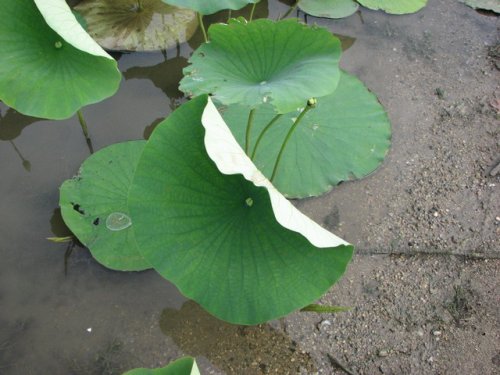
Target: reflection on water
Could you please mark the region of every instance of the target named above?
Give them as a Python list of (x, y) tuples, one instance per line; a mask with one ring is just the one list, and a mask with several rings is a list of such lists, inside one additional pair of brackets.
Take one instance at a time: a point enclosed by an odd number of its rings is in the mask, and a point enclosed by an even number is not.
[(172, 338), (182, 351), (188, 355), (206, 357), (217, 367), (229, 374), (251, 375), (272, 373), (287, 374), (314, 373), (316, 369), (310, 355), (301, 350), (294, 341), (281, 332), (277, 331), (267, 324), (263, 324), (256, 326), (240, 326), (223, 322), (210, 315), (193, 301), (186, 301), (180, 310), (166, 309), (162, 312), (160, 319), (160, 326), (163, 333)]

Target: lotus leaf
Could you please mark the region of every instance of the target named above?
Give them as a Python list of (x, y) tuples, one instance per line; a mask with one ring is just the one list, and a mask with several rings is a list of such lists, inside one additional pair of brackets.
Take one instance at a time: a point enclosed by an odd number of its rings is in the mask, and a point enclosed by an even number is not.
[[(337, 89), (333, 94), (317, 99), (317, 107), (308, 112), (293, 134), (285, 150), (275, 178), (273, 182), (280, 191), (290, 198), (314, 196), (324, 193), (340, 182), (365, 176), (375, 170), (383, 160), (390, 146), (391, 130), (387, 115), (374, 94), (370, 92), (359, 79), (343, 72)], [(300, 112), (295, 111), (281, 117), (264, 135), (255, 155), (255, 163), (266, 176), (271, 176), (275, 161), (286, 134)], [(240, 143), (244, 145), (246, 116), (243, 107), (235, 105), (223, 109), (223, 117)], [(276, 114), (270, 105), (260, 106), (256, 111), (250, 149), (253, 150), (257, 136)]]
[(316, 17), (334, 18), (332, 19), (348, 17), (357, 11), (359, 6), (355, 1), (351, 0), (300, 0), (298, 4), (299, 8), (306, 13)]
[(316, 300), (330, 288), (343, 274), (352, 255), (353, 247), (327, 231), (296, 210), (269, 182), (256, 168), (237, 143), (212, 103), (204, 94), (183, 105), (157, 127), (147, 144), (138, 164), (129, 195), (129, 211), (134, 222), (133, 229), (139, 250), (147, 261), (164, 277), (174, 283), (184, 295), (194, 300), (220, 319), (239, 324), (255, 324), (283, 316)]
[(309, 98), (327, 95), (335, 91), (340, 75), (338, 64), (341, 52), (340, 41), (327, 30), (319, 27), (308, 27), (293, 19), (276, 22), (266, 19), (259, 19), (248, 23), (243, 19), (234, 19), (228, 24), (214, 24), (209, 28), (210, 42), (202, 45), (194, 52), (190, 60), (191, 65), (184, 69), (185, 76), (180, 85), (180, 89), (188, 95), (213, 94), (215, 99), (225, 104), (240, 103), (252, 107), (269, 101), (281, 113), (289, 112), (305, 104)]
[(62, 119), (70, 117), (83, 106), (98, 102), (112, 95), (117, 91), (121, 78), (116, 61), (94, 42), (77, 21), (64, 0), (15, 0), (0, 0), (2, 10), (3, 20), (0, 24), (0, 100), (20, 112), (32, 116), (53, 119)]
[(128, 371), (122, 375), (200, 375), (200, 372), (197, 366), (195, 359), (191, 357), (184, 357), (173, 362), (163, 368), (153, 369), (147, 369), (141, 368)]
[(150, 268), (149, 264), (144, 260), (137, 250), (131, 228), (132, 222), (128, 213), (127, 202), (128, 191), (135, 169), (137, 162), (146, 142), (142, 141), (133, 141), (112, 145), (99, 151), (88, 158), (83, 164), (78, 175), (72, 179), (65, 181), (61, 187), (60, 198), (61, 213), (66, 224), (81, 242), (89, 248), (94, 258), (103, 265), (114, 270), (129, 271), (137, 271)]
[(463, 3), (464, 3), (473, 8), (477, 9), (490, 10), (497, 13), (500, 13), (500, 0), (458, 0)]
[(418, 11), (423, 8), (426, 4), (428, 0), (357, 0), (360, 4), (370, 9), (377, 10), (382, 10), (390, 14), (405, 14), (414, 13)]
[(163, 0), (165, 3), (194, 10), (202, 15), (207, 15), (212, 14), (225, 9), (237, 10), (242, 8), (248, 4), (252, 3), (256, 3), (261, 0), (209, 0), (211, 1), (203, 0)]
[(74, 8), (82, 14), (88, 25), (88, 32), (102, 47), (112, 50), (141, 51), (150, 51), (171, 48), (190, 39), (198, 27), (198, 23), (195, 12), (166, 4), (160, 0), (141, 0), (141, 8), (139, 8), (137, 0), (85, 0)]

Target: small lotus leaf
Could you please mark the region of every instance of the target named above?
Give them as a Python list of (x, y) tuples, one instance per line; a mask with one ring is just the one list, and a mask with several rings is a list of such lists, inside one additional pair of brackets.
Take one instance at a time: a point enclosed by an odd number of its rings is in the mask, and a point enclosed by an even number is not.
[(355, 1), (351, 0), (300, 0), (298, 4), (300, 9), (306, 13), (316, 17), (332, 18), (334, 19), (347, 17), (355, 13), (358, 9), (359, 5)]
[(418, 11), (423, 8), (426, 4), (428, 0), (357, 0), (360, 4), (370, 9), (377, 10), (382, 10), (390, 14), (405, 14), (414, 13)]
[(125, 271), (137, 271), (151, 268), (138, 252), (131, 229), (133, 223), (128, 212), (127, 203), (128, 191), (138, 159), (144, 149), (145, 141), (133, 141), (113, 145), (99, 151), (88, 158), (83, 164), (78, 175), (72, 179), (65, 181), (61, 187), (60, 196), (61, 213), (66, 224), (80, 241), (89, 248), (94, 258), (103, 265), (111, 269)]
[[(309, 111), (295, 130), (285, 150), (276, 174), (274, 182), (279, 191), (287, 196), (296, 198), (320, 195), (342, 181), (363, 177), (375, 170), (383, 160), (390, 146), (391, 126), (386, 113), (374, 94), (370, 93), (361, 81), (355, 77), (343, 72), (337, 89), (333, 94), (318, 99), (316, 108)], [(300, 112), (295, 111), (282, 116), (263, 137), (255, 156), (255, 163), (266, 176), (271, 176), (275, 161), (286, 134)], [(245, 108), (241, 106), (231, 106), (223, 109), (223, 116), (240, 143), (244, 145), (246, 116)], [(258, 107), (255, 115), (250, 150), (253, 150), (258, 135), (276, 114), (270, 105)]]
[(131, 370), (126, 372), (122, 375), (200, 375), (200, 372), (196, 363), (195, 359), (191, 357), (184, 357), (173, 362), (163, 368), (153, 369), (147, 369), (143, 368)]
[(84, 0), (74, 8), (82, 14), (88, 25), (88, 33), (103, 47), (110, 50), (141, 51), (150, 51), (171, 48), (190, 39), (198, 27), (198, 23), (195, 12), (166, 4), (160, 0), (141, 0), (141, 8), (139, 8), (137, 0)]
[(309, 98), (327, 95), (335, 90), (340, 74), (338, 63), (341, 52), (340, 41), (327, 30), (319, 27), (308, 27), (293, 19), (289, 19), (277, 22), (266, 19), (259, 19), (248, 23), (242, 19), (236, 19), (227, 24), (214, 24), (209, 28), (210, 42), (202, 45), (194, 52), (190, 60), (191, 64), (184, 70), (185, 76), (180, 85), (180, 89), (189, 95), (213, 94), (215, 99), (225, 104), (241, 103), (253, 107), (269, 101), (281, 113), (286, 113), (304, 105)]
[(0, 0), (3, 19), (0, 25), (0, 100), (20, 112), (31, 116), (54, 119), (70, 118), (82, 106), (98, 102), (112, 95), (117, 91), (121, 78), (116, 62), (89, 37), (77, 21), (64, 0), (33, 0)]
[(194, 10), (202, 15), (207, 15), (212, 14), (225, 9), (237, 10), (242, 8), (248, 4), (252, 3), (256, 3), (261, 0), (163, 0), (165, 3)]
[(316, 300), (342, 275), (352, 255), (353, 248), (300, 213), (262, 176), (241, 149), (211, 102), (204, 94), (180, 107), (156, 128), (145, 148), (138, 165), (129, 196), (129, 209), (134, 222), (133, 228), (140, 252), (162, 276), (171, 281), (189, 298), (193, 299), (218, 318), (237, 324), (255, 324), (283, 316)]
[(489, 10), (498, 13), (500, 13), (500, 0), (458, 0), (461, 2), (466, 4), (471, 7), (475, 9)]

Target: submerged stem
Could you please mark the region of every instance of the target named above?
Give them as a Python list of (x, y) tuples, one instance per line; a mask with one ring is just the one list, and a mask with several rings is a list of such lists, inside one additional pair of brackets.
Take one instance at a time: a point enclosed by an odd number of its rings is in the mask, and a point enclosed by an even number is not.
[(137, 4), (138, 8), (137, 9), (139, 12), (143, 10), (144, 9), (143, 6), (142, 0), (137, 0)]
[(207, 44), (208, 41), (208, 38), (206, 30), (203, 22), (203, 18), (200, 12), (197, 13), (198, 21), (199, 22), (202, 32), (203, 32), (204, 40)]
[(258, 137), (251, 156), (251, 159), (254, 160), (256, 153), (258, 147), (262, 139), (265, 134), (279, 119), (282, 115), (283, 114), (277, 114), (266, 126), (259, 135)]
[(249, 113), (247, 125), (246, 129), (245, 142), (245, 152), (248, 156), (249, 152), (250, 142), (250, 135), (254, 117), (255, 113), (255, 108), (252, 108)]
[(255, 2), (252, 7), (249, 19), (250, 23), (253, 19), (254, 15), (257, 3), (258, 2)]
[(272, 182), (274, 179), (285, 148), (290, 139), (292, 134), (303, 118), (308, 111), (315, 107), (316, 103), (316, 99), (310, 99), (305, 107), (297, 118), (292, 126), (288, 132), (278, 154), (273, 170), (270, 180)]

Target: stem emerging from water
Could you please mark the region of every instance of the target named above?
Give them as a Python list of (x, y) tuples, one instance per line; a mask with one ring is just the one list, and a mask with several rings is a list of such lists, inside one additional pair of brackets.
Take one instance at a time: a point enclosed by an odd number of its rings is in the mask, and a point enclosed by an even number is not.
[(316, 103), (316, 99), (309, 99), (306, 106), (297, 118), (292, 126), (288, 132), (282, 145), (275, 163), (272, 174), (270, 179), (271, 183), (275, 178), (278, 167), (287, 144), (289, 141), (294, 131), (305, 115), (308, 111), (315, 107)]
[(143, 10), (144, 9), (143, 6), (142, 0), (137, 0), (138, 9), (137, 7), (137, 9), (139, 12)]
[(259, 135), (257, 140), (253, 151), (251, 157), (252, 160), (254, 160), (256, 153), (258, 147), (262, 139), (265, 134), (279, 119), (282, 115), (283, 114), (277, 114), (266, 126)]
[(281, 20), (287, 17), (297, 8), (299, 1), (297, 1), (293, 6), (289, 8), (289, 9), (283, 16), (278, 19)]
[(258, 2), (255, 2), (252, 7), (249, 19), (249, 21), (250, 23), (253, 19), (257, 3)]
[(208, 38), (206, 30), (204, 25), (203, 20), (201, 13), (198, 12), (197, 14), (198, 20), (199, 23), (202, 31), (203, 32), (204, 40), (207, 44), (208, 41)]
[(247, 124), (245, 140), (245, 152), (248, 156), (249, 153), (250, 141), (250, 135), (254, 117), (255, 113), (255, 108), (254, 108), (250, 110)]

